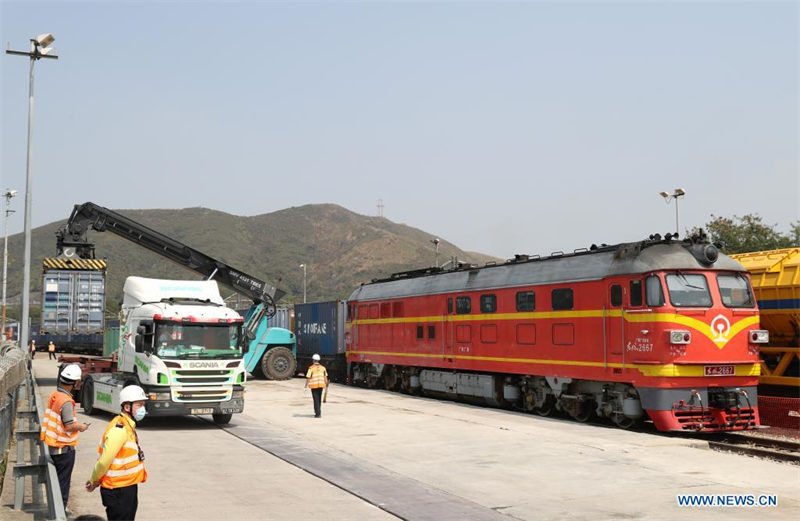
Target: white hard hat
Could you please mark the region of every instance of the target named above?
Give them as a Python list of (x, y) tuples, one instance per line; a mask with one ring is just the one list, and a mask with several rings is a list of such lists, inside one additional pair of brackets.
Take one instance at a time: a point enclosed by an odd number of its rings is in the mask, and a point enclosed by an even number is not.
[(319, 354), (315, 354), (312, 356), (312, 360), (316, 361), (320, 361), (321, 358)]
[(61, 373), (60, 376), (61, 379), (67, 382), (75, 382), (81, 379), (82, 371), (80, 367), (76, 364), (70, 364), (65, 367)]
[(144, 391), (140, 386), (136, 385), (131, 385), (124, 387), (120, 394), (120, 404), (128, 403), (129, 402), (144, 401), (148, 399)]

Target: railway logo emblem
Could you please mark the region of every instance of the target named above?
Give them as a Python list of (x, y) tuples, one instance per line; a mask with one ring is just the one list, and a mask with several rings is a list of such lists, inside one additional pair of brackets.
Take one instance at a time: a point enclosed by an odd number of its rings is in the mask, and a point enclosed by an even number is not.
[(714, 342), (723, 344), (727, 343), (731, 327), (730, 322), (726, 317), (720, 314), (713, 319), (710, 325)]

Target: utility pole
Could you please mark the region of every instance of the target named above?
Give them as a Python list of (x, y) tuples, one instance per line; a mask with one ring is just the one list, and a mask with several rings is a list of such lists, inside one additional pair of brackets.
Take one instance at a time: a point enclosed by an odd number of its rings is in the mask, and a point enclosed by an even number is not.
[(8, 218), (10, 214), (14, 213), (14, 210), (10, 210), (10, 199), (16, 196), (18, 192), (15, 190), (11, 190), (7, 189), (3, 195), (6, 201), (5, 205), (4, 226), (4, 243), (3, 266), (2, 300), (2, 324), (0, 327), (0, 337), (5, 336), (6, 327), (7, 299), (7, 272), (8, 250)]
[(7, 49), (6, 54), (26, 56), (30, 59), (29, 87), (27, 156), (25, 204), (24, 213), (24, 264), (22, 302), (22, 314), (19, 331), (19, 345), (27, 349), (29, 337), (30, 317), (30, 283), (31, 253), (31, 217), (32, 195), (32, 174), (31, 169), (32, 151), (34, 92), (34, 63), (41, 58), (58, 59), (57, 55), (53, 54), (53, 49), (49, 46), (55, 39), (51, 33), (45, 33), (30, 39), (31, 47), (29, 52)]

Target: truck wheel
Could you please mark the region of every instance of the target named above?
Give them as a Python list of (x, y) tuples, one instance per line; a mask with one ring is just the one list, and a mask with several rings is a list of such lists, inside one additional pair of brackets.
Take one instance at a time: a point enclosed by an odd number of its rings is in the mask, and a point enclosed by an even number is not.
[(224, 425), (230, 422), (233, 416), (231, 413), (225, 414), (217, 413), (212, 415), (213, 420), (215, 424), (220, 425)]
[(80, 402), (83, 408), (85, 414), (90, 415), (94, 413), (93, 401), (94, 395), (93, 382), (91, 378), (86, 378), (83, 383), (81, 393), (82, 393)]
[(262, 359), (261, 364), (261, 368), (267, 379), (274, 380), (285, 380), (291, 378), (294, 374), (296, 370), (297, 364), (296, 360), (290, 350), (284, 347), (276, 347), (269, 350)]

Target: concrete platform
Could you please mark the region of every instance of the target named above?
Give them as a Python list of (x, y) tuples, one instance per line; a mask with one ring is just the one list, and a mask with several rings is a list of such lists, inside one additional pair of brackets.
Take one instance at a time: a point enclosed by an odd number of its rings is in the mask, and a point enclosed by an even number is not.
[[(615, 429), (381, 391), (332, 385), (322, 419), (314, 419), (310, 396), (303, 393), (301, 379), (282, 382), (248, 381), (245, 411), (222, 430), (205, 418), (147, 419), (139, 429), (151, 479), (140, 487), (139, 520), (272, 519), (380, 520), (400, 518), (410, 520), (484, 520), (741, 519), (790, 519), (800, 516), (800, 466), (711, 451), (704, 442), (695, 439)], [(90, 495), (81, 488), (95, 462), (97, 442), (111, 415), (90, 416), (91, 428), (81, 435), (70, 503), (72, 512), (104, 514), (98, 491)], [(707, 507), (678, 507), (676, 496), (680, 494), (778, 494), (779, 506), (763, 508)], [(52, 389), (56, 367), (54, 361), (34, 360), (43, 395)]]

